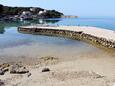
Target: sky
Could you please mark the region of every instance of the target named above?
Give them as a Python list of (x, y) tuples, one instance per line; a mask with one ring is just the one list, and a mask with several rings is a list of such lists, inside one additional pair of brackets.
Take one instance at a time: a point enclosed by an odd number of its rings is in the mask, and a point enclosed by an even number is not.
[(82, 17), (115, 17), (115, 0), (0, 0), (0, 4), (6, 5), (9, 6), (16, 6), (31, 7), (39, 7), (52, 10), (53, 9), (54, 9), (63, 13), (66, 15), (76, 15)]

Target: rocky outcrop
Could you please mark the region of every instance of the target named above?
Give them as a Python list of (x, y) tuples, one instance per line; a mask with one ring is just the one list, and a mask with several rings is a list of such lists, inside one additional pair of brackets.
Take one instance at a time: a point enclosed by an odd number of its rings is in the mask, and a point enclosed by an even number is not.
[(0, 67), (0, 75), (4, 75), (6, 71), (7, 72), (9, 70), (9, 66), (11, 66), (7, 63), (3, 63), (5, 64), (1, 64)]
[(26, 68), (26, 67), (21, 66), (18, 64), (13, 64), (15, 65), (11, 65), (10, 69), (10, 73), (13, 74), (24, 74), (29, 72)]
[(11, 74), (22, 74), (29, 73), (29, 69), (28, 71), (27, 68), (22, 65), (18, 64), (11, 64), (13, 65), (6, 63), (2, 64), (0, 66), (0, 75), (4, 75), (5, 73), (9, 71)]
[(33, 29), (29, 28), (20, 27), (19, 26), (18, 31), (22, 33), (36, 34), (43, 35), (54, 36), (58, 36), (70, 38), (74, 39), (81, 40), (88, 42), (92, 44), (100, 45), (108, 48), (114, 48), (115, 50), (115, 41), (109, 40), (105, 38), (102, 38), (98, 37), (88, 34), (85, 33), (81, 31), (77, 32), (77, 31), (66, 30), (52, 29), (38, 28), (40, 27), (36, 28), (31, 28)]

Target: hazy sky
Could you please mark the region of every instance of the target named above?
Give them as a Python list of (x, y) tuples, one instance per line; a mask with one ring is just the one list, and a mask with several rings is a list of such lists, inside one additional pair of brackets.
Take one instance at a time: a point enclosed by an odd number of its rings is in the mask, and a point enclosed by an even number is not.
[(83, 17), (88, 16), (89, 18), (89, 16), (93, 17), (91, 16), (96, 16), (94, 17), (98, 16), (103, 17), (101, 16), (106, 17), (115, 17), (115, 0), (0, 0), (0, 4), (11, 6), (31, 6), (40, 7), (48, 9), (54, 9), (62, 12), (67, 15), (71, 14), (72, 15), (85, 16)]

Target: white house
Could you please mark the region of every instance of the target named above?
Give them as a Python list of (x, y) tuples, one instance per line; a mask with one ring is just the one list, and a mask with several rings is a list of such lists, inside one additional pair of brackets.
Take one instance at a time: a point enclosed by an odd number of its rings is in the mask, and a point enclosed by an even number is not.
[(44, 11), (39, 11), (38, 15), (40, 15), (44, 13)]
[(36, 10), (36, 8), (30, 8), (30, 11), (35, 12)]
[(38, 15), (40, 15), (47, 12), (47, 10), (43, 10), (45, 11), (39, 11)]
[(29, 11), (23, 11), (21, 15), (20, 14), (20, 19), (23, 20), (32, 19), (32, 13)]

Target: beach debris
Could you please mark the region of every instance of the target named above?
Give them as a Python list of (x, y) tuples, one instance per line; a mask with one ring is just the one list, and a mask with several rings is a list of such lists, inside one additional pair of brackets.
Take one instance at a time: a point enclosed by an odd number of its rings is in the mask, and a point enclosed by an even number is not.
[(42, 72), (49, 72), (51, 70), (48, 68), (44, 68), (43, 67)]
[(13, 74), (24, 74), (30, 72), (25, 68), (27, 67), (22, 67), (24, 66), (17, 64), (15, 64), (11, 66), (10, 69), (10, 73)]

